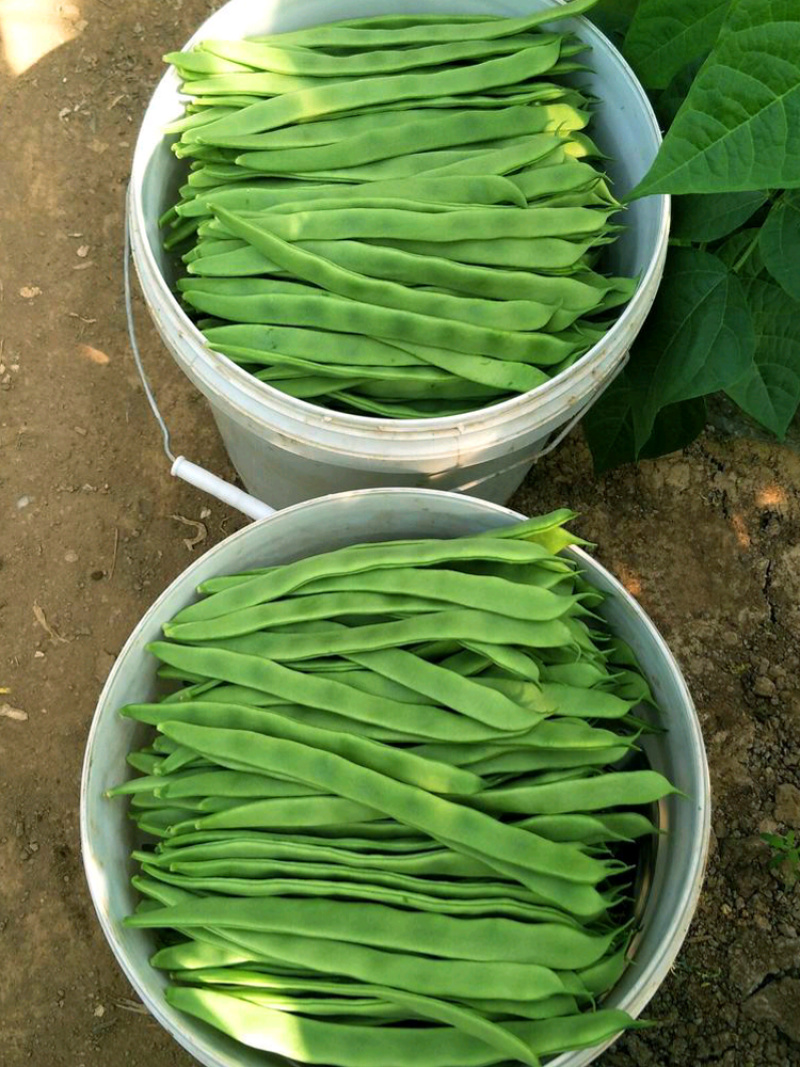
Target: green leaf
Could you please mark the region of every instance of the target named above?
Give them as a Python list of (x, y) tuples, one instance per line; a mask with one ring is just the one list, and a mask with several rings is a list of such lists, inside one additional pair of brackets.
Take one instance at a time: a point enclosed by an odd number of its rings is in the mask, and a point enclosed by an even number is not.
[(760, 227), (751, 227), (740, 230), (732, 235), (721, 245), (715, 249), (714, 253), (730, 270), (734, 270), (741, 278), (758, 276), (765, 270), (759, 247)]
[(707, 57), (707, 53), (704, 54), (683, 67), (675, 76), (663, 92), (656, 94), (654, 104), (658, 118), (663, 128), (667, 128), (672, 124), (686, 97), (697, 74), (701, 68)]
[(673, 204), (671, 236), (701, 243), (711, 242), (723, 238), (744, 224), (767, 201), (768, 195), (765, 191), (754, 191), (712, 195), (702, 194), (675, 197)]
[(599, 475), (613, 468), (636, 460), (632, 412), (632, 393), (627, 371), (623, 370), (592, 406), (581, 422), (593, 459), (595, 473)]
[(598, 4), (591, 11), (589, 17), (602, 31), (605, 35), (615, 39), (615, 43), (621, 42), (627, 32), (637, 7), (638, 0), (599, 0)]
[(716, 39), (730, 4), (730, 0), (641, 0), (625, 40), (623, 52), (647, 89), (664, 89), (683, 66), (712, 47)]
[(634, 435), (633, 416), (636, 395), (627, 376), (627, 372), (623, 372), (589, 411), (582, 422), (586, 439), (592, 453), (596, 474), (601, 474), (615, 467), (641, 459), (652, 459), (682, 449), (692, 442), (704, 430), (706, 419), (706, 402), (700, 398), (669, 405), (661, 410), (656, 417), (651, 435), (637, 457)]
[(789, 296), (800, 302), (800, 194), (788, 194), (773, 206), (762, 228), (760, 238), (760, 249), (766, 268)]
[(712, 52), (701, 69), (664, 140), (652, 168), (630, 196), (637, 197), (658, 193), (705, 193), (800, 187), (800, 4), (795, 0), (738, 0), (732, 6)]
[(800, 304), (787, 297), (781, 288), (772, 282), (752, 277), (743, 283), (756, 332), (756, 348), (752, 362), (746, 373), (726, 390), (728, 396), (751, 417), (780, 437), (784, 436), (800, 404)]
[(651, 435), (658, 412), (666, 406), (723, 389), (740, 379), (750, 366), (755, 348), (755, 338), (751, 316), (740, 281), (716, 256), (693, 249), (676, 249), (670, 255), (655, 304), (635, 345), (629, 372), (638, 399), (633, 411), (637, 452), (642, 449)]
[(685, 448), (701, 434), (706, 425), (706, 404), (704, 398), (699, 397), (669, 405), (661, 409), (656, 417), (651, 435), (639, 452), (639, 459), (653, 459)]

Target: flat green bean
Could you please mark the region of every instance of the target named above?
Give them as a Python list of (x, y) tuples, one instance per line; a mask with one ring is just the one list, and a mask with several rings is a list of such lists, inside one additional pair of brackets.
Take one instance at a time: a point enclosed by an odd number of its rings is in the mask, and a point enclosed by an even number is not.
[[(454, 1028), (444, 1027), (411, 1030), (349, 1026), (293, 1017), (288, 1023), (284, 1014), (241, 1002), (231, 995), (210, 990), (170, 986), (165, 994), (171, 1004), (214, 1024), (246, 1044), (308, 1063), (329, 1063), (332, 1059), (346, 1067), (402, 1067), (410, 1062), (424, 1063), (430, 1067), (483, 1067), (509, 1058), (508, 1051), (495, 1049)], [(595, 1045), (634, 1025), (625, 1013), (607, 1010), (588, 1014), (539, 1021), (508, 1024), (508, 1029), (527, 1042), (534, 1055), (546, 1055), (571, 1049)]]
[(190, 743), (198, 753), (221, 761), (231, 756), (239, 762), (250, 762), (254, 769), (274, 770), (277, 764), (286, 770), (286, 760), (291, 760), (291, 776), (323, 790), (335, 780), (336, 794), (359, 804), (375, 805), (385, 814), (440, 840), (444, 826), (448, 845), (452, 841), (467, 842), (470, 851), (480, 851), (482, 860), (490, 864), (496, 857), (563, 883), (564, 898), (555, 897), (553, 903), (569, 911), (571, 883), (593, 885), (602, 880), (608, 870), (607, 865), (588, 858), (568, 846), (557, 846), (527, 831), (517, 831), (482, 814), (351, 763), (334, 754), (320, 751), (311, 752), (294, 742), (263, 737), (249, 732), (198, 727), (176, 722), (162, 723), (161, 731), (180, 743)]
[(538, 43), (535, 35), (516, 34), (512, 37), (489, 40), (460, 41), (404, 49), (388, 48), (335, 56), (309, 49), (286, 48), (280, 46), (281, 37), (275, 38), (275, 44), (269, 45), (255, 41), (204, 41), (202, 45), (203, 53), (193, 53), (200, 56), (206, 53), (232, 65), (232, 69), (255, 68), (272, 72), (319, 77), (336, 77), (359, 76), (401, 71), (430, 66), (440, 66), (488, 56), (518, 51), (523, 46)]
[(385, 46), (419, 46), (425, 44), (472, 40), (487, 40), (526, 33), (550, 22), (583, 14), (592, 7), (596, 0), (571, 0), (560, 7), (548, 8), (520, 18), (494, 18), (490, 16), (432, 15), (416, 15), (409, 19), (405, 16), (386, 16), (327, 24), (280, 34), (253, 38), (259, 43), (268, 42), (291, 47), (322, 47), (364, 49), (368, 51)]
[[(576, 348), (589, 349), (595, 336), (588, 328), (584, 334), (562, 335), (484, 328), (427, 314), (353, 302), (327, 295), (270, 293), (279, 283), (269, 282), (263, 295), (244, 295), (238, 291), (243, 279), (205, 278), (186, 278), (180, 284), (184, 300), (195, 309), (232, 321), (261, 324), (311, 327), (318, 326), (322, 329), (422, 344), (432, 342), (437, 346), (480, 356), (525, 361), (547, 365), (561, 361), (573, 354)], [(231, 292), (222, 292), (220, 283), (233, 281)]]
[(628, 771), (601, 775), (565, 785), (560, 783), (528, 786), (511, 786), (485, 790), (474, 802), (489, 811), (521, 812), (527, 814), (557, 814), (572, 811), (593, 811), (615, 806), (647, 804), (678, 792), (666, 779), (656, 771)]
[[(367, 694), (336, 680), (307, 675), (278, 663), (255, 656), (220, 649), (182, 646), (160, 642), (149, 646), (159, 657), (173, 663), (196, 664), (223, 680), (266, 691), (292, 704), (309, 705), (336, 713), (346, 718), (380, 726), (393, 725), (409, 735), (434, 740), (474, 739), (483, 740), (513, 731), (508, 725), (501, 731), (434, 705), (413, 704)], [(292, 635), (274, 638), (285, 641), (289, 656), (299, 643), (313, 638)], [(528, 717), (528, 725), (532, 725), (543, 716), (531, 711)]]
[[(270, 223), (262, 216), (258, 227), (244, 217), (210, 205), (229, 230), (246, 240), (266, 257), (305, 281), (314, 283), (329, 292), (348, 298), (452, 320), (506, 331), (543, 329), (549, 324), (554, 308), (530, 301), (506, 301), (499, 305), (495, 302), (440, 293), (430, 293), (393, 282), (373, 279), (364, 274), (342, 268), (332, 261), (299, 248), (270, 232)], [(418, 212), (404, 212), (418, 218)], [(493, 209), (499, 215), (505, 209)]]
[(322, 88), (310, 88), (253, 104), (204, 128), (211, 137), (217, 133), (227, 136), (262, 132), (302, 120), (349, 111), (356, 108), (405, 99), (412, 100), (478, 92), (500, 85), (514, 84), (523, 77), (530, 78), (547, 71), (557, 61), (560, 50), (560, 41), (557, 37), (544, 38), (541, 45), (526, 48), (508, 57), (488, 60), (472, 67), (429, 73), (376, 77), (362, 80), (340, 81)]
[[(294, 173), (338, 168), (343, 165), (349, 167), (376, 160), (453, 146), (541, 132), (542, 124), (536, 109), (518, 106), (486, 112), (453, 112), (442, 119), (435, 113), (422, 119), (393, 125), (388, 129), (376, 129), (325, 145), (283, 149), (268, 147), (266, 151), (249, 151), (237, 158), (237, 164), (259, 171), (263, 168), (271, 173)], [(196, 135), (201, 144), (203, 136), (201, 129)]]
[(591, 935), (559, 923), (528, 923), (506, 918), (460, 917), (426, 912), (409, 912), (383, 904), (363, 902), (355, 909), (344, 901), (307, 898), (231, 898), (211, 896), (163, 910), (151, 911), (126, 921), (127, 926), (151, 928), (169, 926), (184, 928), (201, 926), (293, 934), (404, 951), (420, 952), (429, 956), (459, 960), (524, 962), (555, 968), (581, 969), (599, 961), (606, 953), (615, 934)]
[(492, 536), (460, 539), (393, 541), (351, 545), (302, 559), (215, 594), (180, 611), (173, 619), (173, 624), (209, 619), (284, 596), (315, 580), (346, 574), (356, 574), (389, 567), (426, 567), (474, 560), (513, 563), (539, 563), (553, 559), (548, 550), (536, 542), (502, 537), (502, 531), (492, 531)]
[[(364, 738), (322, 729), (292, 720), (264, 709), (248, 708), (230, 704), (188, 701), (180, 704), (148, 704), (128, 705), (121, 710), (123, 715), (158, 726), (165, 721), (187, 722), (201, 725), (228, 726), (295, 741), (332, 752), (395, 778), (431, 791), (459, 795), (470, 795), (480, 791), (485, 784), (477, 774), (434, 761), (428, 758)], [(498, 710), (517, 711), (516, 707), (507, 701), (498, 705)], [(164, 791), (163, 796), (183, 796), (180, 790)], [(233, 794), (237, 796), (269, 796), (269, 793), (253, 794), (248, 792)], [(247, 779), (247, 786), (254, 786), (253, 776)], [(526, 721), (529, 716), (521, 716), (520, 721)], [(282, 795), (293, 795), (288, 791)]]

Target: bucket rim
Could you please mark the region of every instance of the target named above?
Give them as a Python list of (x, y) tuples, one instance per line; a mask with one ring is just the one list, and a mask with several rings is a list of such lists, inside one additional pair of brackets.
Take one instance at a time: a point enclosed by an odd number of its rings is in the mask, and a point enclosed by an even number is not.
[[(225, 356), (215, 351), (179, 304), (165, 280), (146, 235), (145, 213), (142, 198), (144, 178), (153, 150), (152, 138), (146, 138), (148, 121), (155, 104), (169, 93), (179, 94), (179, 81), (173, 68), (161, 77), (147, 108), (136, 141), (126, 206), (131, 224), (131, 246), (135, 268), (150, 306), (150, 293), (160, 301), (158, 318), (165, 318), (191, 350), (186, 357), (194, 372), (224, 378), (255, 405), (266, 404), (286, 417), (298, 419), (307, 427), (396, 439), (460, 435), (513, 421), (547, 400), (571, 391), (581, 379), (591, 374), (591, 365), (617, 342), (639, 315), (643, 321), (652, 303), (666, 258), (670, 226), (671, 198), (667, 193), (653, 196), (658, 203), (658, 226), (654, 249), (635, 292), (607, 333), (569, 368), (532, 390), (463, 414), (429, 418), (395, 419), (339, 412), (290, 395), (257, 378)], [(585, 16), (574, 17), (562, 24), (580, 26), (582, 33), (610, 54), (633, 93), (658, 151), (662, 141), (660, 126), (647, 94), (631, 67), (610, 39)], [(184, 52), (206, 36), (208, 23), (224, 16), (225, 10), (242, 4), (242, 0), (230, 0), (208, 18), (182, 47)], [(535, 0), (538, 6), (562, 7), (566, 0)], [(624, 344), (613, 368), (619, 370), (626, 357)]]

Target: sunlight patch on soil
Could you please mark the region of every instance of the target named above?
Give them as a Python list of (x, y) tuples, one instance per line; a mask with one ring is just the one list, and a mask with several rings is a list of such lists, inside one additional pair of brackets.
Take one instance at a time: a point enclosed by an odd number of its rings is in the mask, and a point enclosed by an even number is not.
[(0, 38), (7, 66), (14, 75), (20, 75), (50, 52), (77, 36), (87, 24), (81, 18), (80, 10), (75, 4), (59, 3), (55, 0), (0, 0)]

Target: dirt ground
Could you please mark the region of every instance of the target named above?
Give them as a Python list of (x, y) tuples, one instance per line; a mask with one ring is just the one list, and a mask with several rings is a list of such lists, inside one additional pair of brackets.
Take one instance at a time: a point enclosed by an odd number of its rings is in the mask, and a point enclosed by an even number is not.
[[(0, 1062), (5, 1067), (187, 1067), (192, 1061), (141, 1008), (103, 941), (84, 882), (79, 853), (78, 790), (84, 743), (100, 687), (129, 632), (154, 598), (195, 556), (243, 524), (242, 518), (171, 478), (128, 351), (121, 284), (123, 198), (137, 126), (167, 49), (178, 47), (215, 5), (211, 0), (78, 0), (0, 0), (0, 125), (4, 146), (0, 188), (0, 959)], [(759, 833), (800, 827), (800, 456), (790, 448), (710, 431), (688, 453), (595, 480), (580, 435), (535, 469), (513, 503), (530, 513), (568, 504), (580, 512), (578, 531), (599, 544), (598, 557), (638, 595), (678, 655), (697, 703), (708, 747), (716, 802), (709, 874), (695, 921), (673, 972), (647, 1011), (660, 1027), (622, 1040), (599, 1061), (603, 1067), (797, 1067), (800, 1056), (800, 886), (767, 866), (770, 854)], [(168, 359), (142, 317), (143, 350), (179, 450), (227, 477), (232, 474), (205, 405)], [(22, 70), (36, 34), (61, 44)], [(185, 521), (202, 522), (203, 541), (191, 550), (184, 542), (199, 529)]]

